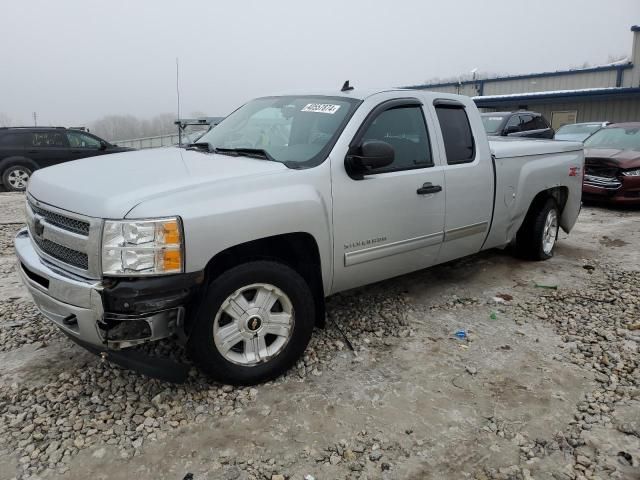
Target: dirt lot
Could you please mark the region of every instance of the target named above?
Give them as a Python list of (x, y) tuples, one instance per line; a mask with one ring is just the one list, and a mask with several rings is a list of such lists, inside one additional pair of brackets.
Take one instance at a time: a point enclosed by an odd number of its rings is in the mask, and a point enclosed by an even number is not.
[[(11, 239), (22, 220), (20, 194), (0, 194), (0, 478), (103, 479), (384, 479), (523, 479), (640, 478), (640, 402), (638, 356), (640, 337), (640, 212), (585, 208), (572, 235), (562, 233), (556, 256), (548, 262), (529, 263), (512, 258), (508, 252), (492, 251), (329, 299), (329, 328), (317, 332), (303, 361), (283, 379), (254, 388), (234, 388), (211, 383), (194, 370), (185, 386), (164, 384), (103, 363), (62, 337), (36, 312), (14, 272)], [(453, 336), (460, 328), (470, 332), (464, 341)]]

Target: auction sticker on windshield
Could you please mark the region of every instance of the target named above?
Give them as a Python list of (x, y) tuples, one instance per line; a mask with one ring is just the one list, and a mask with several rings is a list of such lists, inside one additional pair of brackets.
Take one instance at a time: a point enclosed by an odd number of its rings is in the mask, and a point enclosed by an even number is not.
[(321, 104), (309, 103), (300, 111), (305, 112), (309, 112), (324, 113), (333, 114), (337, 112), (341, 105), (327, 104)]

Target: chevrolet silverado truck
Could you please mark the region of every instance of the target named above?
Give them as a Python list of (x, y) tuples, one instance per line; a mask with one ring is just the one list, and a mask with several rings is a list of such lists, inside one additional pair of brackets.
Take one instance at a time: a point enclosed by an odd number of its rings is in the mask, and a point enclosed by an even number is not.
[(258, 98), (243, 105), (188, 148), (154, 149), (85, 159), (35, 171), (26, 194), (27, 227), (15, 236), (20, 275), (42, 313), (78, 344), (118, 364), (157, 376), (170, 375), (173, 363), (131, 347), (164, 339), (183, 342), (192, 359), (216, 380), (236, 384), (256, 384), (285, 373), (303, 353), (315, 327), (324, 325), (324, 297), (510, 243), (525, 257), (544, 261), (553, 255), (559, 227), (568, 233), (576, 222), (581, 205), (583, 146), (579, 143), (510, 139), (487, 140), (480, 115), (471, 98), (449, 94), (407, 90), (364, 92), (344, 87), (341, 91)]

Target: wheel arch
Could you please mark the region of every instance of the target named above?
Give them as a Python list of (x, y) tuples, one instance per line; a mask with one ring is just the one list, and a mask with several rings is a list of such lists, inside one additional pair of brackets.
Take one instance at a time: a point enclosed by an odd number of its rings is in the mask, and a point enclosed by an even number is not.
[(0, 160), (0, 175), (2, 175), (7, 168), (14, 165), (19, 164), (23, 164), (28, 166), (32, 168), (32, 171), (38, 170), (39, 168), (38, 164), (30, 158), (22, 156), (11, 156)]
[(209, 282), (231, 268), (240, 264), (258, 260), (272, 260), (280, 262), (296, 270), (307, 282), (314, 297), (316, 316), (316, 326), (323, 327), (325, 316), (324, 292), (320, 251), (314, 236), (306, 232), (293, 232), (253, 240), (230, 247), (218, 253), (209, 260), (205, 268), (206, 282)]
[(565, 186), (558, 186), (540, 191), (533, 199), (531, 202), (520, 228), (525, 225), (529, 218), (546, 203), (549, 198), (554, 199), (559, 208), (559, 216), (561, 216), (567, 202), (569, 195), (569, 189)]

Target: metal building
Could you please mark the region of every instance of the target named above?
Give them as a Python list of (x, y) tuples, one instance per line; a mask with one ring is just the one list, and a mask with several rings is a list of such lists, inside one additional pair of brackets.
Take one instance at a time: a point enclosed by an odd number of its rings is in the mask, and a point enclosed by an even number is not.
[(474, 97), (476, 104), (485, 111), (511, 111), (521, 109), (529, 109), (543, 113), (555, 129), (566, 123), (593, 121), (609, 121), (613, 122), (640, 121), (640, 26), (630, 27), (633, 35), (632, 55), (628, 61), (602, 66), (579, 69), (499, 77), (495, 78), (409, 86), (408, 88), (462, 94)]

